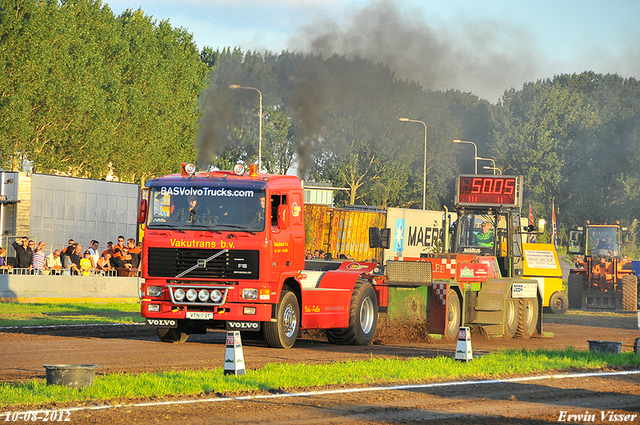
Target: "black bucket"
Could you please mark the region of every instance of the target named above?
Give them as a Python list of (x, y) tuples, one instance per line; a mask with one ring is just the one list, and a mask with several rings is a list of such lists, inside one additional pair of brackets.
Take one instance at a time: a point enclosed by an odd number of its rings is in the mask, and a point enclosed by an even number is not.
[(640, 355), (640, 338), (636, 338), (634, 342), (634, 351), (635, 353)]
[(43, 365), (46, 369), (46, 379), (47, 385), (63, 385), (72, 388), (82, 388), (92, 385), (97, 365), (70, 365), (60, 364), (58, 365)]
[(622, 342), (612, 341), (602, 341), (588, 340), (589, 346), (589, 350), (592, 352), (598, 352), (602, 354), (613, 354), (620, 355), (621, 351)]

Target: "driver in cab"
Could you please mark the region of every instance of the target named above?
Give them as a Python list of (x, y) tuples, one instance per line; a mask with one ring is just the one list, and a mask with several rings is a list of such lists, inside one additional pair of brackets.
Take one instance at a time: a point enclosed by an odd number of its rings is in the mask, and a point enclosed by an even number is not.
[(479, 247), (493, 247), (493, 233), (491, 225), (488, 221), (484, 221), (481, 225), (481, 230), (475, 233), (475, 245)]
[(613, 245), (610, 236), (607, 236), (601, 240), (600, 241), (597, 247), (597, 251), (604, 250), (608, 253), (611, 254), (613, 253)]
[(187, 203), (189, 205), (185, 208), (181, 208), (178, 213), (173, 215), (174, 221), (181, 222), (196, 223), (194, 222), (199, 221), (206, 212), (206, 208), (201, 207), (198, 203), (198, 197), (190, 194), (187, 198)]

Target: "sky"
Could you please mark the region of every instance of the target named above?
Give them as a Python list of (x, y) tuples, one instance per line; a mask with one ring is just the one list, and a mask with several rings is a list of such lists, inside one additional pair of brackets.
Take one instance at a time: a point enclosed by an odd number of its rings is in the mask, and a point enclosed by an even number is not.
[(636, 0), (514, 0), (370, 0), (103, 0), (117, 15), (127, 9), (140, 9), (157, 20), (168, 20), (175, 27), (184, 27), (193, 37), (199, 48), (209, 46), (218, 49), (239, 47), (242, 51), (279, 52), (285, 50), (329, 55), (334, 53), (363, 57), (388, 64), (399, 78), (418, 81), (427, 89), (440, 90), (455, 89), (473, 93), (495, 104), (509, 88), (521, 89), (523, 84), (560, 74), (593, 71), (600, 73), (615, 73), (624, 77), (640, 78), (640, 1)]

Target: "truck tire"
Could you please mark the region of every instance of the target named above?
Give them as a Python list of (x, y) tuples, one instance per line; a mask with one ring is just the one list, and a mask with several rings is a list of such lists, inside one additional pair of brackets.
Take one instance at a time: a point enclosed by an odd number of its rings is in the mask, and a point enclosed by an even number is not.
[(525, 298), (521, 299), (520, 298), (518, 320), (518, 327), (516, 333), (516, 337), (527, 339), (534, 335), (537, 329), (538, 315), (538, 302), (537, 298)]
[(515, 336), (518, 329), (519, 318), (520, 304), (520, 300), (512, 298), (510, 294), (505, 301), (504, 335), (504, 338), (512, 338)]
[(568, 280), (568, 294), (569, 308), (576, 309), (582, 309), (582, 301), (584, 290), (584, 284), (582, 276), (577, 274), (570, 274)]
[(622, 306), (623, 310), (628, 311), (636, 311), (638, 306), (637, 289), (637, 280), (636, 276), (632, 275), (626, 275), (622, 277)]
[(171, 343), (183, 343), (187, 341), (189, 334), (185, 333), (179, 328), (157, 328), (157, 333), (159, 337), (162, 342)]
[(444, 338), (449, 340), (456, 339), (459, 331), (461, 319), (461, 306), (459, 297), (456, 291), (450, 288), (449, 289), (449, 302), (447, 308), (446, 324)]
[(296, 295), (287, 288), (283, 288), (280, 302), (277, 307), (276, 322), (267, 322), (264, 326), (264, 335), (267, 345), (274, 348), (283, 348), (287, 349), (293, 346), (297, 338), (300, 327), (300, 307)]
[(569, 299), (565, 293), (560, 291), (556, 291), (551, 295), (549, 303), (549, 307), (553, 314), (563, 314), (567, 311), (569, 303)]
[(369, 282), (359, 279), (355, 284), (350, 305), (349, 324), (348, 328), (344, 329), (333, 329), (327, 330), (327, 339), (331, 342), (337, 344), (362, 345), (369, 345), (374, 338), (377, 326), (378, 306), (376, 294), (372, 286)]

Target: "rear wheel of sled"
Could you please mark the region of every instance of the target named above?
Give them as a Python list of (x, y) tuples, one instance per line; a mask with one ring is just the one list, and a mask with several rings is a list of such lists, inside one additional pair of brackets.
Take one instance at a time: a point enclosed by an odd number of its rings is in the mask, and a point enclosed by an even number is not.
[(182, 331), (180, 327), (177, 328), (157, 328), (157, 333), (159, 337), (162, 342), (171, 343), (185, 343), (190, 335)]
[(512, 298), (510, 294), (505, 302), (504, 334), (504, 338), (512, 338), (517, 334), (519, 320), (520, 300)]
[(349, 326), (345, 329), (332, 329), (326, 331), (328, 340), (333, 343), (338, 344), (363, 345), (369, 344), (373, 340), (376, 330), (377, 325), (378, 307), (377, 299), (375, 291), (370, 283), (363, 280), (358, 280), (355, 285), (351, 301), (349, 319)]
[(296, 295), (286, 287), (283, 288), (280, 302), (277, 307), (277, 311), (276, 322), (268, 322), (264, 324), (264, 335), (266, 343), (271, 347), (278, 348), (291, 348), (294, 344), (298, 335), (300, 327), (300, 307)]
[(518, 323), (518, 328), (515, 336), (526, 339), (534, 335), (537, 328), (538, 310), (538, 302), (537, 298), (522, 298), (520, 301), (520, 307)]
[(460, 300), (457, 292), (450, 288), (449, 289), (449, 300), (447, 306), (446, 324), (444, 337), (447, 339), (453, 339), (457, 338), (461, 320), (461, 309)]

